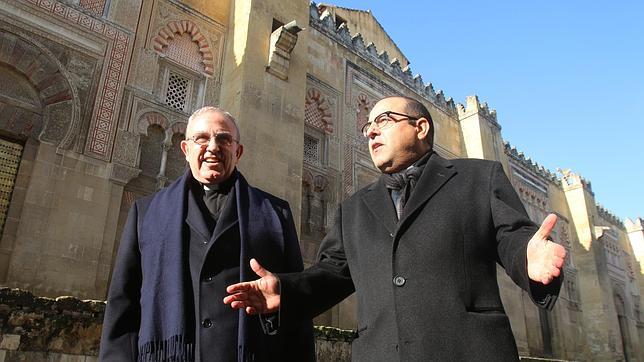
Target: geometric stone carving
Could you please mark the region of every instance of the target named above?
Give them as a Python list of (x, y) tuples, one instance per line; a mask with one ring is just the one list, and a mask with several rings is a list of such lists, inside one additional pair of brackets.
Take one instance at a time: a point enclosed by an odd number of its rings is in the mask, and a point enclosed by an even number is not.
[[(169, 22), (158, 31), (158, 33), (152, 40), (154, 50), (161, 56), (166, 56), (190, 68), (201, 72), (209, 76), (213, 76), (214, 72), (214, 58), (211, 47), (206, 37), (202, 34), (197, 25), (188, 20), (183, 20)], [(198, 59), (196, 53), (201, 56)]]
[[(105, 160), (109, 157), (108, 153), (112, 144), (113, 131), (116, 126), (117, 107), (120, 103), (120, 99), (125, 81), (124, 73), (129, 63), (129, 46), (130, 35), (124, 31), (101, 19), (95, 18), (59, 1), (43, 0), (30, 0), (29, 2), (43, 11), (56, 21), (65, 22), (65, 27), (76, 32), (89, 32), (107, 41), (107, 46), (104, 61), (106, 65), (103, 69), (100, 82), (102, 86), (97, 92), (96, 101), (94, 105), (92, 122), (89, 129), (86, 147), (86, 154)], [(72, 119), (70, 130), (59, 146), (65, 148), (70, 147), (74, 137), (78, 136), (77, 116)], [(74, 115), (79, 108), (75, 98)]]
[[(67, 149), (78, 135), (77, 129), (79, 118), (78, 105), (78, 97), (75, 90), (69, 82), (69, 74), (64, 67), (47, 48), (31, 40), (4, 30), (0, 30), (0, 64), (5, 64), (9, 67), (1, 69), (4, 74), (1, 81), (6, 82), (13, 78), (20, 81), (12, 83), (5, 83), (2, 88), (7, 102), (10, 106), (6, 111), (12, 109), (21, 114), (8, 115), (6, 123), (2, 127), (13, 132), (40, 139)], [(17, 115), (21, 119), (14, 119)]]
[(317, 88), (310, 88), (307, 92), (305, 100), (305, 123), (328, 134), (333, 133), (333, 128), (332, 115), (330, 110), (330, 106), (326, 99)]
[(140, 136), (139, 134), (122, 130), (118, 130), (116, 136), (113, 156), (112, 161), (123, 165), (132, 167), (136, 167), (137, 156)]
[(80, 0), (79, 2), (79, 6), (84, 9), (91, 14), (100, 17), (102, 16), (104, 11), (105, 7), (106, 0)]
[(65, 136), (69, 127), (69, 121), (68, 117), (73, 113), (73, 106), (71, 101), (65, 101), (50, 105), (45, 108), (45, 127), (40, 136), (40, 141), (49, 142), (53, 144), (58, 144)]
[[(86, 153), (94, 157), (105, 160), (109, 157), (108, 153), (112, 144), (113, 131), (116, 125), (117, 109), (125, 81), (124, 73), (129, 63), (129, 46), (130, 35), (124, 31), (101, 19), (95, 18), (59, 1), (42, 0), (38, 1), (28, 1), (58, 21), (64, 22), (66, 27), (77, 32), (87, 31), (107, 41), (107, 50), (104, 60), (105, 66), (101, 75), (101, 82), (102, 86), (98, 91), (93, 111), (93, 116), (88, 135), (86, 146)], [(78, 136), (77, 123), (78, 116), (73, 118), (70, 130), (61, 143), (60, 147), (70, 147), (74, 137)], [(75, 115), (78, 107), (75, 99), (74, 109)]]

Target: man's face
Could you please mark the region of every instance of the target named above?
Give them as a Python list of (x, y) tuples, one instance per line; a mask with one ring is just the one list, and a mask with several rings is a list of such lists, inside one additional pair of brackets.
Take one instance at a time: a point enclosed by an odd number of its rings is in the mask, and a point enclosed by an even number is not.
[[(410, 124), (404, 117), (397, 115), (391, 115), (390, 118), (398, 120), (403, 119), (387, 126), (382, 130), (374, 125), (369, 130), (367, 134), (369, 141), (369, 151), (374, 165), (384, 173), (392, 173), (400, 171), (411, 165), (429, 149), (424, 137), (419, 136), (422, 134), (426, 135), (417, 123), (417, 125)], [(380, 116), (385, 112), (390, 111), (403, 114), (408, 114), (406, 107), (407, 101), (403, 98), (387, 98), (378, 102), (371, 111), (369, 117), (369, 121), (373, 122), (376, 118)], [(408, 115), (414, 117), (419, 115)]]
[[(204, 184), (215, 184), (220, 183), (228, 179), (231, 175), (243, 152), (243, 146), (236, 141), (233, 141), (226, 145), (221, 142), (215, 141), (215, 135), (221, 133), (226, 132), (230, 134), (234, 140), (238, 140), (239, 136), (233, 123), (226, 118), (221, 112), (211, 111), (199, 115), (192, 120), (188, 125), (186, 131), (186, 140), (181, 141), (181, 148), (189, 164), (193, 177), (198, 181)], [(201, 145), (196, 142), (194, 142), (199, 139), (208, 139), (207, 144)]]

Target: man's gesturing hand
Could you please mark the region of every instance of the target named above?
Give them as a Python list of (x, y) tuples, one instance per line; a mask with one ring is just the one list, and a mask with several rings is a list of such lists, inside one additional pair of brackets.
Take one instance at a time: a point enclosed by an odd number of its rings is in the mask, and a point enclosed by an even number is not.
[(255, 259), (251, 259), (250, 262), (251, 269), (261, 278), (250, 282), (244, 282), (231, 285), (227, 287), (227, 291), (230, 295), (226, 296), (222, 301), (226, 304), (230, 304), (232, 308), (239, 309), (245, 309), (247, 314), (266, 314), (278, 312), (281, 300), (280, 295), (280, 286), (279, 279), (272, 273), (261, 266)]
[(562, 246), (549, 240), (548, 237), (553, 229), (557, 221), (557, 216), (553, 214), (549, 214), (544, 220), (541, 226), (529, 242), (527, 248), (527, 261), (528, 275), (531, 280), (544, 284), (548, 284), (555, 278), (560, 275), (566, 253), (566, 249)]

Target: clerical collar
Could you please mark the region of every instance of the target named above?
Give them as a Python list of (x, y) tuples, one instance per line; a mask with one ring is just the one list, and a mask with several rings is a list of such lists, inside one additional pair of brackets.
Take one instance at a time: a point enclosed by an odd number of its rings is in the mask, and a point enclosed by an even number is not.
[(238, 172), (236, 167), (230, 177), (226, 180), (222, 182), (215, 184), (202, 184), (204, 191), (212, 191), (216, 193), (227, 193), (232, 187), (236, 181), (238, 177)]

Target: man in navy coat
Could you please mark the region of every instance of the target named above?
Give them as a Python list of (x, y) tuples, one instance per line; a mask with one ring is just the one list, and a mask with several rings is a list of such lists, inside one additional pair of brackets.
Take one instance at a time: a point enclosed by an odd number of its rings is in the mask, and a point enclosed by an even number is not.
[(383, 173), (376, 182), (360, 190), (341, 204), (335, 215), (335, 223), (321, 244), (316, 265), (300, 273), (274, 274), (252, 259), (251, 266), (261, 279), (229, 286), (225, 302), (250, 314), (269, 313), (281, 308), (283, 320), (300, 316), (313, 316), (324, 311), (355, 291), (357, 298), (357, 336), (352, 345), (353, 361), (518, 361), (517, 348), (500, 298), (496, 275), (496, 263), (500, 264), (517, 285), (525, 290), (539, 307), (552, 309), (562, 282), (561, 268), (565, 257), (565, 248), (547, 239), (556, 221), (556, 215), (549, 215), (539, 227), (530, 221), (521, 202), (498, 162), (470, 159), (444, 159), (432, 151), (434, 128), (430, 114), (422, 104), (411, 98), (393, 96), (376, 103), (363, 130), (373, 162)]
[(281, 321), (279, 312), (260, 316), (251, 316), (231, 309), (221, 303), (227, 285), (250, 279), (249, 260), (253, 258), (279, 272), (295, 272), (304, 269), (291, 211), (287, 202), (250, 186), (236, 168), (243, 151), (238, 127), (231, 114), (215, 107), (203, 107), (190, 117), (181, 147), (190, 168), (182, 177), (157, 193), (135, 202), (127, 220), (115, 264), (107, 301), (100, 348), (100, 360), (105, 361), (305, 361), (315, 360), (311, 318)]

